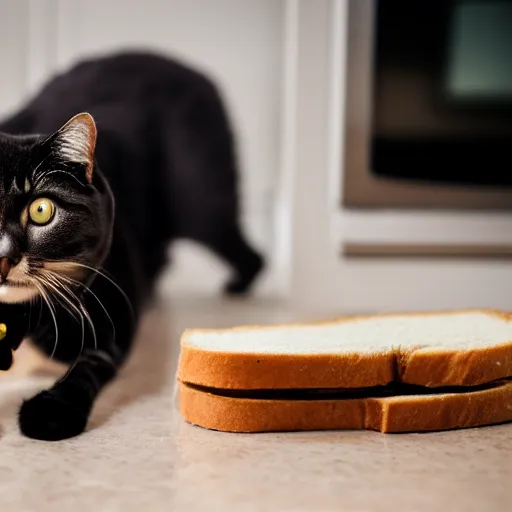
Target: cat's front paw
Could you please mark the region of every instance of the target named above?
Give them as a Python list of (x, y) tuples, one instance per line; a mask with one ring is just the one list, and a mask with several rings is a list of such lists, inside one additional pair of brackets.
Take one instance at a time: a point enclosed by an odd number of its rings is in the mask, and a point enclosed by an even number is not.
[(83, 414), (72, 405), (55, 397), (51, 391), (43, 391), (34, 397), (24, 402), (19, 413), (19, 426), (22, 433), (26, 436), (34, 439), (50, 441), (56, 441), (76, 436), (83, 432), (87, 423), (87, 415)]

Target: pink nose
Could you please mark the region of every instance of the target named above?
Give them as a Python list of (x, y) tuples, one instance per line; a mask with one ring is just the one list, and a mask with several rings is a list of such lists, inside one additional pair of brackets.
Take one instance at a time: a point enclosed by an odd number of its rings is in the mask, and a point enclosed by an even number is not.
[(10, 271), (10, 270), (20, 262), (22, 255), (17, 245), (10, 234), (4, 233), (0, 237), (0, 283), (5, 282)]
[(10, 259), (6, 257), (2, 257), (1, 259), (0, 257), (0, 282), (5, 282), (10, 271), (13, 265), (12, 264)]

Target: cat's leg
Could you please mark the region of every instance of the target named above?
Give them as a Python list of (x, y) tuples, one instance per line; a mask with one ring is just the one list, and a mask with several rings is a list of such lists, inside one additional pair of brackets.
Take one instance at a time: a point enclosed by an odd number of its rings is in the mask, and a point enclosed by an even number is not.
[(230, 280), (226, 284), (224, 290), (226, 294), (242, 294), (248, 292), (263, 268), (264, 264), (264, 260), (245, 240), (238, 226), (234, 225), (223, 229), (217, 229), (212, 232), (209, 237), (205, 237), (204, 243), (233, 267), (233, 274)]
[[(73, 437), (83, 432), (86, 427), (90, 412), (98, 395), (104, 387), (116, 374), (123, 362), (126, 352), (119, 349), (118, 343), (129, 345), (134, 330), (129, 326), (130, 322), (125, 313), (121, 321), (115, 313), (111, 315), (114, 325), (109, 328), (95, 310), (89, 312), (90, 316), (95, 328), (95, 336), (90, 328), (85, 330), (84, 349), (81, 348), (81, 329), (72, 329), (65, 322), (59, 321), (59, 343), (77, 346), (78, 356), (71, 362), (69, 371), (49, 389), (41, 392), (21, 405), (19, 416), (19, 426), (22, 433), (30, 438), (52, 441)], [(115, 326), (116, 335), (115, 342), (112, 333)], [(104, 304), (108, 309), (108, 303)]]
[(41, 392), (22, 404), (19, 414), (19, 424), (21, 432), (28, 437), (41, 440), (56, 441), (76, 436), (84, 431), (93, 405), (97, 396), (103, 388), (117, 373), (118, 365), (108, 352), (93, 349), (89, 349), (81, 355), (70, 371), (50, 389)]
[(179, 109), (171, 115), (167, 116), (163, 125), (162, 162), (159, 184), (163, 193), (162, 208), (163, 215), (172, 220), (173, 230), (172, 236), (197, 241), (209, 247), (232, 267), (234, 277), (225, 285), (225, 291), (233, 295), (247, 292), (264, 265), (263, 259), (246, 241), (239, 224), (240, 212), (238, 196), (238, 164), (235, 148), (236, 144), (227, 110), (216, 88), (210, 84), (204, 84), (199, 88), (193, 89), (183, 98)]
[[(57, 318), (59, 334), (56, 355), (58, 359), (70, 362), (69, 371), (49, 389), (41, 392), (21, 405), (19, 415), (19, 426), (22, 433), (31, 438), (53, 441), (73, 437), (83, 432), (86, 427), (91, 410), (97, 397), (107, 383), (112, 380), (122, 365), (129, 351), (136, 327), (136, 319), (133, 310), (133, 297), (130, 293), (125, 297), (106, 280), (95, 280), (95, 284), (91, 288), (95, 296), (88, 292), (83, 295), (84, 308), (88, 313), (89, 319), (82, 317), (83, 322), (78, 322), (61, 311)], [(51, 354), (56, 340), (53, 321), (47, 318), (49, 329), (43, 324), (41, 332), (46, 333), (46, 338), (42, 335), (33, 339), (47, 354)]]

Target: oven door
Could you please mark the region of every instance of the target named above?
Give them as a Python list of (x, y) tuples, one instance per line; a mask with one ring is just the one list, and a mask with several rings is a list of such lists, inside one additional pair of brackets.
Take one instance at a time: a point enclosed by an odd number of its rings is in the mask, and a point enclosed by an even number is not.
[(345, 206), (463, 209), (509, 209), (512, 205), (512, 61), (512, 0), (449, 0), (442, 2), (411, 2), (407, 0), (349, 0), (347, 99), (343, 200)]

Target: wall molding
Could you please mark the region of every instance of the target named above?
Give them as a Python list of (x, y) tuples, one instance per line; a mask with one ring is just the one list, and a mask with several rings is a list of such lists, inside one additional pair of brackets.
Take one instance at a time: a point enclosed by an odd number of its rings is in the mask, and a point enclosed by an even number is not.
[(294, 220), (293, 215), (293, 207), (296, 166), (296, 122), (298, 94), (298, 50), (299, 12), (300, 0), (285, 0), (282, 33), (282, 60), (280, 130), (280, 152), (278, 170), (278, 174), (276, 178), (273, 202), (273, 237), (272, 244), (273, 274), (274, 288), (277, 295), (285, 296), (290, 293), (293, 257), (292, 253)]
[(482, 260), (512, 260), (512, 245), (492, 245), (482, 244), (478, 245), (440, 244), (394, 244), (356, 243), (348, 242), (342, 248), (342, 255), (347, 258), (371, 258), (426, 259), (431, 261), (433, 259)]
[(48, 76), (56, 67), (57, 43), (57, 3), (50, 0), (27, 0), (26, 25), (26, 31), (25, 94), (29, 96), (34, 94)]

